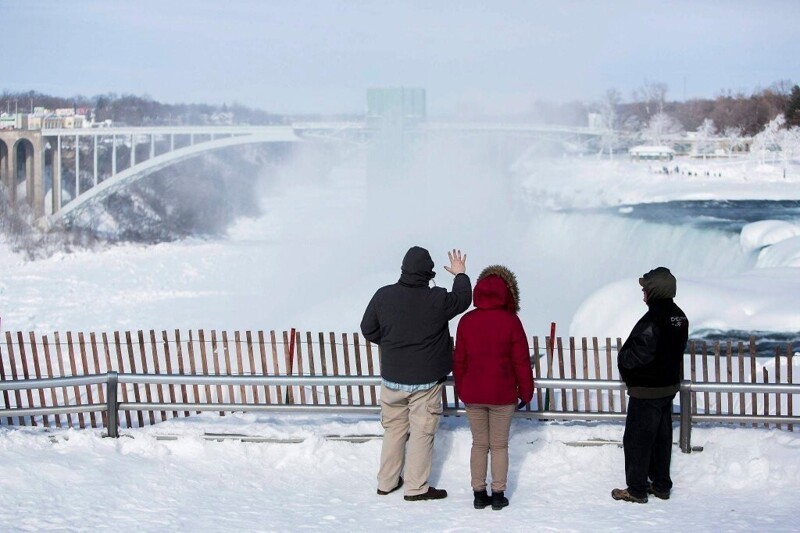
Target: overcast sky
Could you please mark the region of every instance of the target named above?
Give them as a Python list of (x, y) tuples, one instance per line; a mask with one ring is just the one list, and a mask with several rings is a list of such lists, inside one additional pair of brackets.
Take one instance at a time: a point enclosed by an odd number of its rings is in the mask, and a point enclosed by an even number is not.
[(239, 103), (275, 112), (363, 112), (367, 87), (401, 86), (426, 88), (430, 115), (447, 114), (471, 108), (492, 111), (527, 110), (535, 100), (562, 102), (574, 99), (597, 100), (610, 88), (619, 89), (626, 100), (647, 81), (668, 83), (668, 100), (716, 96), (723, 90), (751, 92), (780, 80), (800, 81), (800, 1), (622, 0), (569, 1), (503, 0), (224, 0), (137, 0), (131, 1), (95, 0), (0, 0), (1, 41), (0, 90), (32, 90), (63, 96), (115, 93), (144, 94), (163, 102)]

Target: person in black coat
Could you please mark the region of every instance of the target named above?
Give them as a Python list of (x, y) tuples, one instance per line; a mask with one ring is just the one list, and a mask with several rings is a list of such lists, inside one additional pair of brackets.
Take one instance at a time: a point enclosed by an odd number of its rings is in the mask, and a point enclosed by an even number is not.
[(627, 386), (629, 398), (623, 443), (627, 489), (614, 489), (611, 494), (614, 499), (646, 504), (649, 493), (661, 499), (668, 499), (673, 485), (670, 475), (672, 443), (672, 402), (680, 387), (683, 358), (688, 336), (688, 320), (685, 314), (673, 301), (676, 291), (676, 279), (666, 267), (658, 267), (638, 278), (643, 292), (643, 299), (649, 309), (636, 324), (618, 354), (618, 366), (620, 374)]
[(400, 474), (405, 469), (405, 499), (409, 501), (439, 499), (447, 496), (446, 491), (429, 486), (428, 479), (432, 464), (433, 441), (442, 411), (441, 391), (443, 382), (453, 367), (453, 346), (448, 325), (449, 321), (469, 307), (472, 299), (471, 281), (465, 273), (466, 255), (457, 250), (448, 253), (450, 266), (444, 268), (454, 276), (452, 291), (428, 285), (434, 276), (434, 264), (427, 249), (415, 246), (410, 248), (403, 259), (400, 278), (397, 283), (380, 288), (369, 302), (361, 322), (361, 331), (365, 338), (380, 346), (382, 386), (381, 391), (381, 423), (385, 430), (378, 479), (378, 495), (386, 495), (402, 487), (404, 482)]

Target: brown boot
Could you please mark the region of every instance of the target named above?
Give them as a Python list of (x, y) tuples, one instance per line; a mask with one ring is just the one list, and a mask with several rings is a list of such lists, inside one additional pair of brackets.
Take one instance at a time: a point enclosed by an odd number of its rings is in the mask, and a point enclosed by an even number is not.
[(616, 488), (611, 491), (612, 498), (616, 500), (620, 500), (637, 503), (647, 503), (648, 499), (646, 495), (643, 497), (637, 497), (629, 493), (628, 489), (616, 489)]

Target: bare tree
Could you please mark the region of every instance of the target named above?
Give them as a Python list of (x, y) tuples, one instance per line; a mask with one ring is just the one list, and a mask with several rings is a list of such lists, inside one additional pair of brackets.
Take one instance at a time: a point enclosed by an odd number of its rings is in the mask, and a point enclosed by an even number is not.
[(668, 89), (668, 85), (663, 82), (654, 82), (646, 80), (644, 85), (633, 92), (633, 100), (638, 101), (643, 103), (645, 107), (646, 119), (664, 112), (664, 108), (666, 100), (666, 96)]
[(608, 149), (609, 157), (613, 161), (613, 152), (614, 148), (618, 142), (618, 137), (617, 132), (619, 119), (618, 118), (618, 108), (621, 101), (621, 95), (619, 91), (615, 89), (608, 89), (600, 103), (601, 124), (603, 131), (600, 141), (600, 155), (606, 149)]

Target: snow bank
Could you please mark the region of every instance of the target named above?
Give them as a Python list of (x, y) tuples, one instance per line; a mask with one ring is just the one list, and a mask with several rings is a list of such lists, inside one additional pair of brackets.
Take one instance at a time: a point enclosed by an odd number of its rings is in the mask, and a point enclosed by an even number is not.
[[(687, 278), (676, 272), (678, 290), (675, 300), (688, 316), (690, 323), (690, 332), (708, 329), (726, 331), (734, 330), (788, 332), (797, 331), (800, 326), (800, 309), (797, 305), (797, 296), (800, 292), (800, 276), (795, 268), (772, 268), (768, 269), (756, 269), (736, 275), (711, 279)], [(626, 338), (635, 323), (647, 309), (642, 300), (641, 288), (633, 278), (615, 282), (604, 286), (585, 300), (576, 313), (570, 327), (570, 336), (605, 336)]]
[[(681, 158), (666, 162), (634, 162), (623, 159), (612, 161), (586, 157), (579, 159), (521, 160), (513, 167), (531, 198), (553, 208), (566, 209), (593, 207), (609, 207), (680, 200), (750, 200), (754, 199), (775, 200), (800, 199), (800, 170), (795, 164), (784, 178), (781, 168), (762, 165), (757, 167), (749, 160), (722, 160), (704, 161)], [(670, 173), (663, 173), (665, 167)]]
[[(445, 417), (436, 439), (431, 484), (449, 490), (447, 499), (433, 502), (404, 502), (401, 491), (382, 498), (375, 494), (381, 439), (358, 443), (326, 440), (325, 435), (381, 434), (378, 418), (289, 416), (274, 417), (239, 414), (224, 417), (208, 414), (186, 419), (174, 420), (144, 429), (125, 430), (120, 439), (102, 439), (96, 431), (53, 430), (48, 433), (29, 428), (0, 431), (0, 518), (6, 529), (33, 530), (64, 529), (134, 531), (298, 531), (374, 531), (397, 530), (430, 531), (597, 531), (650, 529), (708, 531), (797, 531), (796, 493), (800, 486), (800, 462), (796, 461), (800, 435), (776, 430), (695, 427), (692, 442), (705, 450), (686, 455), (673, 448), (672, 476), (675, 484), (670, 501), (654, 499), (644, 505), (613, 501), (610, 490), (624, 485), (624, 457), (620, 446), (623, 424), (513, 422), (510, 446), (509, 507), (500, 512), (473, 509), (469, 476), (470, 432), (464, 417)], [(305, 439), (297, 444), (218, 442), (200, 439), (204, 432)], [(581, 447), (572, 444), (590, 440), (611, 444)], [(156, 436), (171, 436), (175, 440), (157, 440)]]
[(764, 220), (745, 225), (742, 230), (740, 236), (740, 242), (743, 249), (750, 251), (757, 250), (780, 242), (795, 236), (800, 236), (800, 225), (789, 222), (777, 220)]

